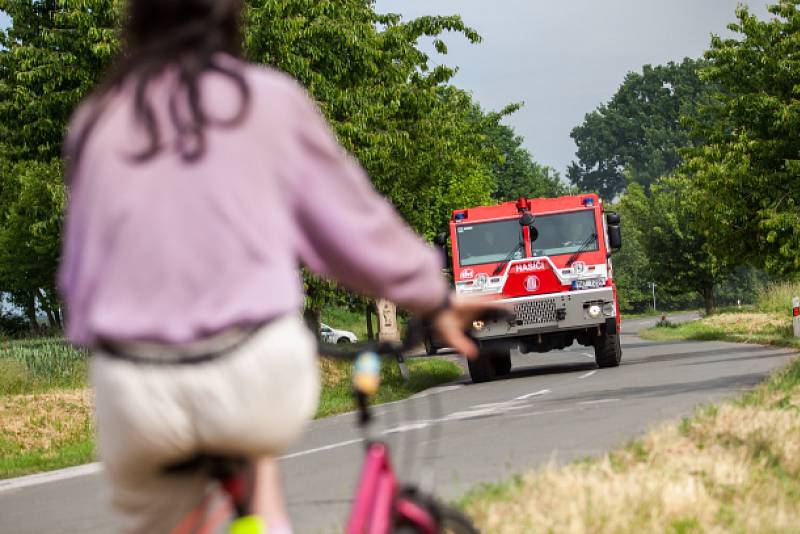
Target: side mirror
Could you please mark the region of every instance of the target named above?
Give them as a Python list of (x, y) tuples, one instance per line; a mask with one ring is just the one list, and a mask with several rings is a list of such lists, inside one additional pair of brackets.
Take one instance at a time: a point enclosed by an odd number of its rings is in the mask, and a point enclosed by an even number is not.
[(529, 229), (529, 230), (531, 242), (533, 242), (537, 240), (539, 235), (538, 230), (535, 226), (531, 225), (530, 224)]
[(621, 230), (619, 225), (610, 225), (608, 227), (609, 247), (612, 251), (616, 251), (620, 250), (622, 245)]
[(612, 212), (607, 212), (606, 215), (606, 219), (607, 223), (609, 226), (614, 225), (619, 225), (620, 223), (620, 218), (619, 214)]

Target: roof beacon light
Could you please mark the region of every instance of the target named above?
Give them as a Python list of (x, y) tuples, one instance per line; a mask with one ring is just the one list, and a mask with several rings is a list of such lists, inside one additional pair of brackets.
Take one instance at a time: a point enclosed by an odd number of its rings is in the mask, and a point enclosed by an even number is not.
[(458, 212), (460, 213), (456, 213), (454, 217), (455, 221), (461, 221), (467, 218), (467, 216), (466, 212)]
[(594, 205), (594, 199), (591, 197), (585, 197), (583, 200), (583, 205), (586, 207), (593, 207)]

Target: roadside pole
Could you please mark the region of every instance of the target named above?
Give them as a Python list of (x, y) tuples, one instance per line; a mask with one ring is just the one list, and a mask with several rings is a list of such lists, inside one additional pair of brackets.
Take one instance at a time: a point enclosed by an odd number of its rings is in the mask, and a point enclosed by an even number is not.
[[(385, 299), (377, 299), (376, 304), (378, 313), (379, 325), (379, 332), (378, 336), (380, 341), (400, 341), (399, 329), (397, 322), (397, 312), (395, 304)], [(404, 380), (408, 380), (410, 376), (409, 371), (402, 355), (398, 355), (397, 360), (401, 374)]]
[(649, 282), (649, 286), (650, 285), (652, 289), (653, 303), (653, 312), (657, 311), (656, 302), (656, 295), (655, 291), (657, 283), (653, 282)]
[(800, 297), (794, 297), (792, 302), (793, 318), (793, 328), (795, 337), (800, 338)]

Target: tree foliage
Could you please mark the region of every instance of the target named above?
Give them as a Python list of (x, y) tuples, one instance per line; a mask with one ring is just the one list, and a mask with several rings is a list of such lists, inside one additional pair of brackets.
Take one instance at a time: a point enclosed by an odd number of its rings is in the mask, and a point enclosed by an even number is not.
[(60, 227), (65, 195), (59, 160), (66, 124), (74, 108), (99, 79), (116, 49), (116, 25), (119, 12), (112, 0), (0, 0), (0, 8), (12, 18), (12, 26), (0, 32), (0, 291), (9, 292), (15, 303), (25, 309), (31, 324), (35, 326), (36, 302), (47, 313), (52, 325), (60, 322), (54, 280), (60, 250)]
[(712, 253), (706, 235), (697, 231), (693, 223), (698, 213), (703, 207), (695, 203), (690, 192), (691, 183), (685, 178), (674, 177), (660, 180), (653, 185), (650, 197), (645, 195), (643, 187), (638, 184), (631, 184), (622, 201), (629, 216), (639, 224), (641, 240), (649, 266), (649, 275), (663, 291), (675, 295), (693, 292), (702, 298), (707, 312), (711, 313), (715, 308), (715, 287), (729, 277), (733, 267)]
[(682, 171), (693, 179), (697, 201), (706, 207), (699, 213), (698, 225), (718, 255), (734, 263), (748, 262), (775, 274), (790, 275), (800, 271), (800, 114), (800, 1), (787, 0), (768, 7), (774, 17), (766, 21), (760, 20), (741, 5), (736, 11), (738, 22), (728, 25), (737, 38), (713, 37), (710, 50), (705, 54), (709, 65), (701, 74), (720, 89), (713, 103), (706, 108), (702, 118), (693, 122), (693, 132), (705, 141), (686, 153), (687, 163)]
[(639, 218), (642, 208), (647, 202), (642, 189), (631, 188), (631, 190), (621, 198), (620, 202), (609, 209), (618, 212), (621, 218), (622, 246), (621, 250), (612, 257), (615, 283), (617, 287), (620, 308), (623, 312), (640, 311), (646, 309), (651, 299), (648, 289), (648, 284), (653, 280), (643, 234), (647, 229)]
[(568, 179), (581, 190), (597, 192), (605, 200), (610, 201), (624, 191), (629, 182), (640, 183), (649, 194), (650, 185), (658, 178), (670, 174), (681, 162), (679, 150), (693, 143), (687, 127), (682, 122), (682, 117), (695, 115), (698, 106), (709, 100), (713, 87), (697, 75), (702, 62), (686, 58), (680, 63), (671, 62), (657, 66), (645, 65), (640, 73), (629, 73), (611, 100), (586, 116), (584, 122), (572, 130), (571, 137), (576, 141), (578, 161), (572, 163), (568, 171)]

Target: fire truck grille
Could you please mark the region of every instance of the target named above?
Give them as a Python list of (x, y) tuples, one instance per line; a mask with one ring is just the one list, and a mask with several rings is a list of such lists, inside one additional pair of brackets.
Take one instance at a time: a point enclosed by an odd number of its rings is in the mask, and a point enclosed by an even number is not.
[(556, 322), (557, 320), (555, 299), (544, 299), (519, 303), (514, 305), (514, 310), (516, 317), (517, 324), (526, 325), (530, 325)]

